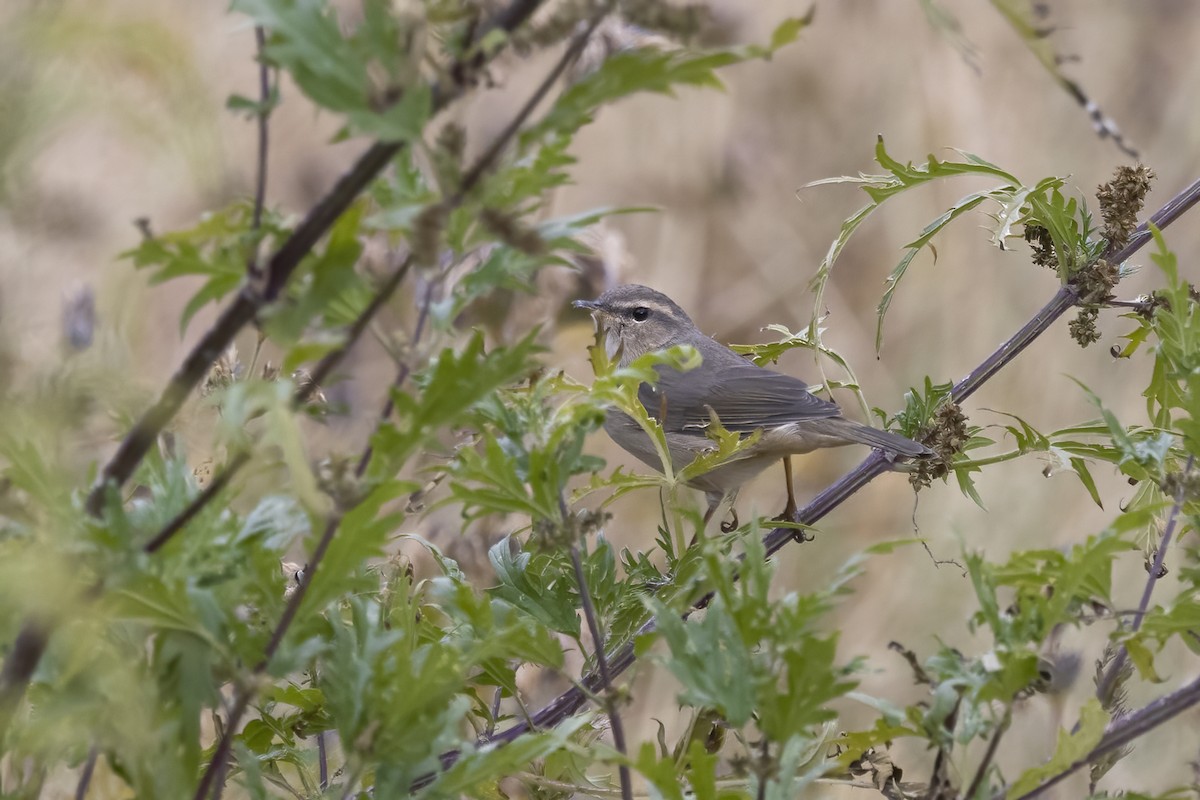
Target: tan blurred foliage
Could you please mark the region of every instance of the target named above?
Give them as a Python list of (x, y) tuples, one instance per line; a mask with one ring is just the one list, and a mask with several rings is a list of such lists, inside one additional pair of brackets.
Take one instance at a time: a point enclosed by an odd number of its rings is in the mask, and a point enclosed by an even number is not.
[[(974, 48), (978, 71), (928, 23), (918, 2), (818, 2), (814, 25), (770, 63), (749, 63), (726, 73), (728, 90), (639, 97), (607, 111), (577, 139), (576, 183), (554, 197), (553, 214), (572, 213), (600, 206), (655, 205), (659, 213), (616, 217), (601, 234), (591, 279), (648, 283), (678, 299), (702, 328), (724, 341), (760, 341), (765, 323), (804, 327), (812, 310), (806, 285), (843, 220), (866, 201), (851, 188), (797, 189), (812, 179), (876, 170), (871, 156), (877, 133), (901, 161), (962, 147), (1032, 181), (1059, 173), (1088, 197), (1125, 156), (1092, 133), (1086, 114), (1053, 82), (988, 3), (947, 2)], [(5, 382), (30, 383), (78, 364), (62, 351), (62, 306), (84, 286), (94, 291), (96, 326), (91, 368), (110, 374), (127, 413), (146, 403), (213, 315), (207, 308), (180, 338), (176, 320), (193, 287), (180, 282), (152, 289), (115, 255), (138, 241), (133, 219), (147, 216), (156, 231), (187, 225), (208, 209), (250, 193), (254, 172), (253, 126), (223, 110), (226, 95), (255, 91), (252, 29), (218, 3), (165, 3), (152, 0), (67, 0), (49, 5), (13, 0), (0, 11), (0, 367)], [(892, 638), (923, 655), (936, 648), (935, 634), (968, 652), (989, 646), (944, 623), (974, 606), (970, 586), (952, 560), (966, 547), (1000, 558), (1015, 548), (1067, 546), (1102, 528), (1132, 489), (1101, 468), (1095, 473), (1107, 508), (1099, 511), (1069, 474), (1046, 478), (1033, 458), (991, 468), (978, 482), (987, 513), (949, 486), (937, 485), (914, 501), (904, 478), (887, 475), (825, 521), (815, 542), (784, 551), (779, 592), (820, 581), (853, 553), (880, 540), (920, 535), (929, 543), (875, 559), (836, 619), (845, 656), (868, 655), (874, 668), (862, 688), (904, 702), (915, 696), (906, 666), (886, 648)], [(904, 390), (930, 376), (939, 382), (961, 378), (1055, 292), (1055, 277), (1031, 266), (1022, 247), (1004, 254), (988, 247), (982, 218), (954, 226), (915, 261), (892, 306), (881, 359), (873, 354), (874, 312), (886, 275), (921, 228), (972, 188), (965, 183), (925, 189), (887, 204), (856, 237), (839, 262), (827, 298), (827, 342), (852, 359), (870, 403), (894, 412)], [(1069, 0), (1050, 4), (1058, 51), (1078, 59), (1065, 67), (1120, 126), (1160, 177), (1146, 207), (1154, 210), (1199, 172), (1200, 3)], [(986, 409), (1011, 411), (1043, 431), (1094, 416), (1069, 374), (1091, 386), (1127, 422), (1139, 421), (1146, 358), (1115, 362), (1107, 352), (1126, 325), (1105, 312), (1100, 343), (1080, 351), (1060, 323), (965, 406), (979, 425), (1004, 421)], [(285, 86), (284, 103), (272, 118), (268, 202), (300, 214), (364, 145), (356, 141), (329, 145), (337, 124)], [(546, 273), (539, 298), (518, 299), (522, 322), (552, 325), (550, 363), (585, 381), (590, 322), (562, 305), (584, 283), (565, 272)], [(374, 419), (392, 362), (374, 345), (361, 348), (345, 371), (354, 377), (330, 394), (354, 412), (318, 436), (355, 449)], [(1034, 697), (1001, 748), (1001, 765), (1042, 758), (1092, 686), (1083, 678), (1050, 699)], [(1153, 791), (1183, 778), (1200, 740), (1187, 724), (1148, 738), (1112, 775)], [(546, 55), (508, 65), (503, 87), (456, 111), (474, 151), (508, 120), (514, 96), (524, 97)], [(720, 37), (763, 42), (780, 19), (808, 8), (781, 0), (726, 0), (713, 4)], [(850, 448), (797, 460), (797, 492), (803, 502), (866, 454)], [(609, 536), (631, 548), (651, 542), (657, 509), (649, 497), (616, 503)], [(654, 737), (652, 718), (673, 715), (668, 677), (648, 672), (634, 689), (636, 739)], [(771, 470), (743, 493), (739, 508), (774, 514), (784, 499), (780, 476)], [(1199, 228), (1187, 217), (1166, 236), (1192, 275)], [(1133, 607), (1145, 575), (1135, 557), (1116, 575), (1117, 596)], [(106, 451), (116, 426), (101, 418), (79, 456), (79, 468)], [(1158, 666), (1170, 688), (1196, 671), (1195, 663), (1172, 651)], [(1082, 648), (1085, 665), (1102, 649), (1094, 631), (1066, 632), (1058, 648)], [(1117, 288), (1127, 298), (1157, 285), (1155, 271), (1143, 254), (1144, 272)], [(452, 550), (482, 554), (483, 539), (510, 531), (495, 522)], [(203, 419), (185, 440), (198, 465), (207, 456)], [(930, 756), (898, 749), (895, 762), (923, 774)], [(801, 376), (814, 374), (809, 356), (794, 353), (781, 367)], [(593, 446), (613, 463), (632, 463), (600, 435)], [(430, 523), (448, 538), (457, 515), (452, 509)], [(866, 722), (869, 711), (847, 706), (845, 727)], [(383, 324), (409, 329), (411, 310)], [(1154, 695), (1142, 687), (1131, 698), (1136, 706)]]

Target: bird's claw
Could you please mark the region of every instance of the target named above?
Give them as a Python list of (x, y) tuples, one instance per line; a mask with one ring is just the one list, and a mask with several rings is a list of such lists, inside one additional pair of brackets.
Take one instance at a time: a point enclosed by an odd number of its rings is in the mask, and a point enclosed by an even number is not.
[(730, 533), (736, 530), (739, 526), (739, 519), (735, 508), (730, 507), (730, 519), (723, 520), (720, 524), (720, 528), (723, 533)]

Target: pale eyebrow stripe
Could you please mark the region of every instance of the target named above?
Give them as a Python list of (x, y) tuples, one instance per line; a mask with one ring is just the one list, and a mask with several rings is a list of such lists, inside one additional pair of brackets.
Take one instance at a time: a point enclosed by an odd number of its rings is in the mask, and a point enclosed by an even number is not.
[(614, 310), (620, 312), (626, 312), (631, 311), (639, 307), (644, 307), (664, 313), (670, 316), (678, 316), (676, 310), (670, 306), (653, 300), (641, 301), (633, 301), (623, 300), (620, 304), (615, 306)]

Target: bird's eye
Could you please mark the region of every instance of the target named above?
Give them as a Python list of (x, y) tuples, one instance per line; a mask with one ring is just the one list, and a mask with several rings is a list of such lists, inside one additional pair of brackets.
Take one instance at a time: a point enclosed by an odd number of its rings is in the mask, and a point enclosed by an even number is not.
[(651, 312), (649, 308), (642, 306), (640, 306), (633, 309), (631, 315), (634, 320), (638, 322), (643, 322), (649, 318)]

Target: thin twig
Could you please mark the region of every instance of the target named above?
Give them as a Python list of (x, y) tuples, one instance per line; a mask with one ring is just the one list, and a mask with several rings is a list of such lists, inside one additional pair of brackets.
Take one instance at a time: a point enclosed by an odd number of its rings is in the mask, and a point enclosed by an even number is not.
[[(420, 341), (423, 335), (432, 302), (436, 282), (430, 281), (426, 287), (425, 295), (421, 303), (416, 322), (410, 343), (410, 347), (415, 347)], [(373, 446), (369, 440), (355, 469), (355, 475), (360, 478), (364, 475), (373, 453)], [(407, 379), (411, 370), (411, 360), (401, 362), (395, 378), (391, 386), (391, 390), (397, 390)], [(394, 409), (394, 395), (389, 391), (383, 408), (378, 418), (381, 424), (389, 419)]]
[(767, 738), (764, 733), (761, 745), (760, 768), (758, 778), (758, 784), (756, 796), (756, 800), (765, 800), (766, 796), (766, 790), (770, 772), (769, 757), (769, 744)]
[(256, 56), (259, 66), (259, 97), (260, 107), (258, 115), (258, 140), (256, 185), (252, 224), (255, 230), (261, 226), (262, 215), (265, 203), (269, 134), (269, 119), (270, 111), (268, 107), (271, 99), (270, 70), (264, 55), (266, 40), (264, 26), (256, 25), (254, 29), (255, 36)]
[[(1171, 541), (1184, 500), (1184, 486), (1180, 485), (1176, 491), (1173, 504), (1163, 534), (1148, 575), (1138, 607), (1130, 626), (1131, 632), (1135, 633), (1139, 630), (1149, 606), (1152, 593), (1162, 572), (1166, 552)], [(1097, 686), (1097, 698), (1107, 707), (1118, 678), (1128, 658), (1128, 649), (1124, 642)], [(1190, 473), (1194, 464), (1194, 455), (1189, 454), (1184, 471), (1185, 476)]]
[(325, 736), (325, 731), (319, 731), (317, 735), (318, 766), (319, 774), (319, 787), (323, 793), (328, 787), (328, 763), (327, 746)]
[(158, 551), (179, 532), (220, 494), (236, 474), (250, 459), (250, 451), (246, 449), (235, 453), (230, 460), (212, 478), (207, 486), (190, 501), (188, 505), (164, 525), (142, 548), (145, 553), (152, 554)]
[[(632, 800), (632, 786), (630, 772), (626, 762), (628, 754), (623, 725), (619, 712), (617, 699), (613, 691), (612, 681), (606, 656), (604, 640), (587, 584), (578, 543), (572, 543), (570, 552), (584, 616), (594, 643), (593, 649), (601, 682), (604, 703), (610, 721), (614, 745), (622, 759), (618, 766), (618, 771), (623, 800)], [(565, 503), (559, 502), (565, 508)]]
[(1001, 722), (993, 732), (987, 748), (967, 790), (963, 797), (967, 800), (973, 800), (984, 780), (988, 769), (993, 761), (997, 752), (1000, 740), (1009, 727), (1012, 717), (1012, 710), (1010, 706), (1005, 708), (1005, 714)]
[[(953, 388), (953, 396), (960, 400), (969, 396), (1017, 355), (1073, 305), (1077, 296), (1070, 287), (1063, 287), (1031, 320)], [(797, 513), (796, 520), (811, 525), (829, 513), (872, 479), (889, 469), (885, 458), (875, 451), (855, 468), (825, 490)], [(578, 711), (586, 701), (586, 693), (580, 688), (573, 687), (554, 699), (534, 715), (535, 726), (540, 729), (552, 728)], [(1200, 200), (1200, 180), (1196, 180), (1151, 216), (1149, 221), (1161, 229), (1174, 222)], [(1144, 223), (1137, 228), (1124, 247), (1108, 258), (1116, 264), (1128, 259), (1150, 240), (1148, 225)], [(636, 661), (633, 644), (625, 644), (609, 657), (610, 678), (618, 676)], [(478, 743), (502, 745), (518, 739), (533, 727), (524, 722), (520, 722)], [(778, 551), (795, 537), (792, 529), (775, 529), (764, 537), (768, 556)], [(594, 671), (582, 677), (579, 684), (595, 692), (601, 684), (600, 676)], [(439, 756), (443, 769), (449, 768), (460, 757), (460, 750), (449, 750)], [(632, 639), (636, 639), (656, 630), (655, 620), (651, 619), (642, 625)], [(429, 774), (414, 782), (414, 788), (429, 784), (437, 776)], [(693, 606), (693, 610), (706, 607), (712, 596), (707, 594)]]
[[(102, 470), (87, 499), (86, 509), (93, 516), (100, 516), (109, 486), (123, 487), (167, 423), (175, 416), (194, 388), (233, 339), (265, 306), (276, 299), (298, 265), (349, 206), (407, 143), (379, 141), (371, 145), (325, 196), (317, 202), (269, 260), (261, 290), (247, 284), (185, 358), (157, 400), (128, 432)], [(511, 4), (496, 13), (484, 31), (499, 30), (510, 32), (525, 22), (545, 0), (514, 0)], [(449, 84), (435, 83), (431, 88), (431, 110), (435, 115), (463, 95), (469, 87), (466, 80)], [(487, 55), (481, 51), (474, 55), (461, 74), (472, 75), (486, 63)]]
[(98, 750), (97, 746), (93, 744), (90, 748), (75, 791), (75, 800), (84, 800), (87, 795), (91, 780), (93, 776), (98, 757)]
[[(251, 225), (251, 231), (259, 231), (261, 225), (266, 196), (270, 105), (271, 96), (270, 77), (270, 70), (264, 55), (266, 40), (265, 29), (260, 24), (254, 27), (255, 37), (256, 56), (259, 66), (259, 107), (257, 115), (257, 164), (254, 202)], [(248, 261), (248, 275), (253, 280), (260, 279), (259, 244), (256, 240), (253, 245), (253, 251)]]
[(490, 708), (490, 716), (485, 727), (484, 737), (489, 737), (494, 734), (496, 722), (500, 712), (503, 691), (502, 687), (498, 686), (495, 690), (492, 702)]

